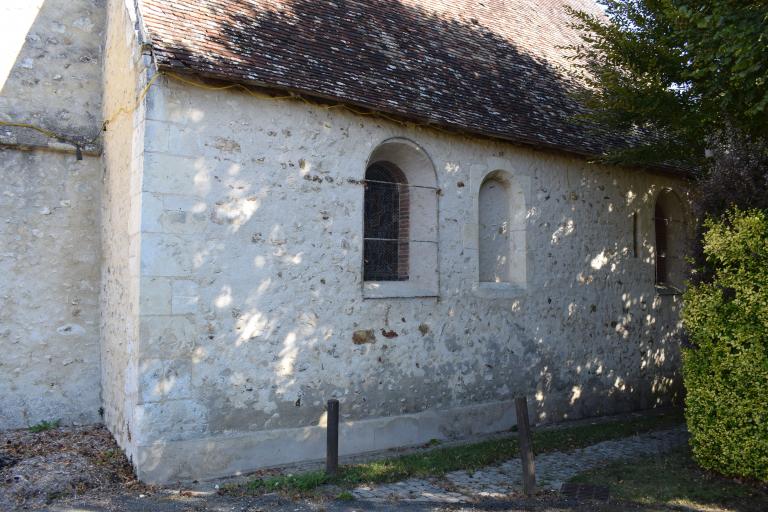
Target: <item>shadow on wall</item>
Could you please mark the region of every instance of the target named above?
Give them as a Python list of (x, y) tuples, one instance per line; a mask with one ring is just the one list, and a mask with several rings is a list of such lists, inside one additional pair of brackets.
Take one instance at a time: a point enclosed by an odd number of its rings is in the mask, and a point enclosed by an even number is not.
[[(353, 420), (508, 399), (521, 392), (534, 396), (539, 421), (658, 405), (673, 391), (678, 297), (657, 295), (654, 285), (653, 205), (659, 187), (638, 190), (618, 182), (608, 169), (583, 169), (574, 183), (558, 178), (559, 184), (531, 190), (524, 222), (530, 283), (526, 295), (516, 300), (489, 301), (448, 292), (444, 298), (358, 303), (361, 285), (363, 156), (352, 177), (335, 168), (321, 175), (311, 161), (271, 156), (264, 165), (284, 182), (261, 182), (247, 140), (226, 140), (202, 107), (183, 124), (171, 124), (171, 129), (194, 131), (219, 151), (213, 158), (193, 154), (196, 174), (171, 194), (154, 197), (164, 205), (162, 234), (179, 218), (184, 225), (170, 235), (148, 236), (144, 275), (172, 291), (172, 316), (143, 319), (148, 345), (161, 348), (158, 356), (143, 361), (143, 403), (150, 405), (172, 400), (179, 405), (170, 435), (185, 437), (316, 425), (327, 397), (343, 397), (345, 417)], [(564, 118), (574, 110), (560, 74), (499, 35), (473, 22), (463, 23), (395, 2), (380, 3), (375, 18), (357, 15), (358, 3), (293, 1), (282, 11), (258, 10), (247, 4), (240, 11), (216, 11), (220, 32), (209, 36), (228, 54), (242, 54), (242, 28), (257, 24), (269, 32), (264, 48), (291, 47), (293, 79), (323, 90), (327, 74), (376, 94), (382, 101), (397, 93), (397, 102), (429, 110), (430, 99), (419, 94), (420, 85), (454, 91), (440, 100), (445, 113), (473, 101), (476, 109), (508, 107), (511, 113), (519, 112), (518, 104), (536, 104), (540, 95), (557, 99), (542, 109)], [(171, 239), (195, 241), (201, 231), (206, 237), (189, 262), (166, 271), (161, 244)], [(377, 63), (385, 56), (408, 64), (413, 87), (382, 87), (393, 80)], [(353, 59), (343, 57), (350, 47), (340, 46), (338, 55), (316, 55), (311, 48), (321, 39), (334, 47), (343, 32), (363, 45)], [(254, 65), (278, 84), (286, 81), (266, 50), (250, 56)], [(315, 21), (321, 9), (338, 9), (344, 30), (318, 30)], [(462, 76), (498, 84), (488, 104)], [(578, 233), (597, 229), (620, 234), (612, 243), (592, 243)], [(518, 130), (538, 133), (537, 113), (514, 119)], [(438, 187), (450, 183), (454, 172), (449, 163), (438, 169)], [(313, 214), (291, 219), (303, 200)], [(441, 236), (451, 236), (444, 228), (448, 211), (439, 211)], [(574, 161), (546, 156), (548, 162), (571, 167)], [(514, 209), (491, 211), (492, 223)], [(224, 69), (233, 63), (210, 60), (213, 69)], [(511, 274), (507, 262), (491, 266)], [(631, 184), (629, 172), (617, 171)], [(403, 343), (411, 337), (418, 348)], [(272, 135), (288, 140), (285, 131)], [(533, 76), (546, 76), (541, 85)], [(294, 200), (295, 211), (285, 211)]]
[[(101, 131), (101, 67), (105, 9), (103, 0), (4, 0), (0, 13), (4, 14), (0, 26), (0, 96), (3, 100), (0, 120), (32, 124), (77, 141), (89, 141)], [(51, 140), (43, 134), (27, 129), (3, 127), (3, 131), (15, 134), (10, 140), (29, 144), (46, 146)]]
[[(663, 403), (664, 397), (679, 399), (679, 359), (681, 291), (684, 287), (688, 269), (684, 263), (685, 251), (690, 250), (693, 225), (690, 209), (671, 189), (654, 185), (639, 193), (630, 186), (622, 197), (612, 199), (609, 195), (612, 191), (598, 180), (588, 175), (581, 178), (570, 197), (563, 196), (564, 202), (572, 204), (569, 215), (563, 215), (556, 229), (552, 232), (549, 245), (553, 249), (559, 246), (581, 247), (582, 261), (556, 263), (568, 269), (563, 274), (576, 277), (571, 286), (574, 295), (547, 298), (547, 303), (558, 304), (568, 339), (586, 332), (588, 351), (580, 357), (575, 354), (566, 361), (569, 369), (565, 376), (579, 383), (575, 385), (563, 380), (562, 360), (542, 358), (535, 398), (540, 411), (538, 419), (546, 421), (550, 390), (571, 387), (567, 405), (576, 416), (617, 410), (629, 410), (638, 398), (640, 406), (649, 407)], [(674, 249), (666, 255), (676, 262), (675, 287), (656, 279), (659, 260), (656, 249), (661, 237), (668, 241), (666, 246)], [(593, 247), (579, 236), (580, 226), (596, 223), (601, 233), (600, 240), (610, 237), (612, 224), (618, 224), (625, 234), (612, 244)], [(657, 233), (655, 211), (659, 202), (674, 210), (675, 222), (665, 234)], [(556, 317), (544, 314), (534, 330), (537, 334), (536, 341), (541, 347), (552, 334), (546, 321), (558, 322)], [(603, 195), (604, 203), (592, 205), (585, 200), (591, 191)], [(594, 220), (583, 214), (596, 212), (598, 208), (609, 214), (607, 219)], [(607, 401), (595, 409), (589, 399), (602, 394)], [(528, 223), (536, 219), (538, 207), (534, 206), (528, 213)], [(632, 343), (630, 351), (625, 351), (626, 343)]]

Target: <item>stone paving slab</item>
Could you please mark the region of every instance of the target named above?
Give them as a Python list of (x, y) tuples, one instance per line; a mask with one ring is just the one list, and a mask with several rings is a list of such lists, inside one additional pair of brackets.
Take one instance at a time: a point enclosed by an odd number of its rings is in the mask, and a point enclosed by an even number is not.
[[(374, 502), (391, 501), (447, 503), (466, 503), (488, 498), (501, 499), (520, 493), (522, 489), (522, 467), (519, 459), (511, 459), (495, 466), (489, 466), (473, 472), (459, 471), (448, 473), (443, 480), (411, 479), (391, 484), (356, 487), (352, 492), (356, 499)], [(535, 462), (538, 488), (545, 490), (559, 490), (562, 484), (582, 472), (616, 460), (634, 458), (668, 452), (687, 443), (688, 435), (684, 425), (672, 429), (654, 432), (608, 441), (566, 452), (553, 452), (537, 456)]]
[(466, 495), (448, 490), (433, 481), (422, 479), (410, 479), (404, 481), (376, 486), (362, 486), (353, 490), (353, 494), (357, 499), (369, 501), (391, 501), (391, 500), (440, 503), (458, 503), (466, 501)]

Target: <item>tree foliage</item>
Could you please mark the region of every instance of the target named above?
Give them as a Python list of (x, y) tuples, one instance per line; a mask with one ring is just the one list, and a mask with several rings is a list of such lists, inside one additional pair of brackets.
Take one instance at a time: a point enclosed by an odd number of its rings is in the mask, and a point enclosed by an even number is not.
[(704, 162), (705, 150), (712, 147), (712, 138), (735, 132), (751, 143), (768, 140), (768, 3), (763, 0), (599, 0), (606, 7), (605, 16), (571, 10), (575, 25), (583, 31), (583, 44), (572, 47), (580, 81), (589, 85), (580, 98), (591, 110), (591, 120), (630, 135), (643, 135), (644, 145), (615, 152), (609, 159), (629, 163), (655, 163), (675, 161), (697, 166)]
[(606, 156), (607, 161), (629, 164), (676, 164), (697, 170), (696, 203), (698, 218), (710, 218), (700, 227), (698, 252), (699, 278), (684, 294), (683, 320), (694, 346), (684, 350), (684, 378), (687, 392), (686, 413), (694, 456), (703, 467), (731, 475), (740, 475), (768, 481), (768, 255), (768, 2), (764, 0), (599, 0), (605, 7), (605, 15), (571, 11), (576, 27), (583, 31), (583, 44), (572, 47), (577, 79), (586, 85), (579, 98), (588, 108), (587, 120), (623, 134), (639, 143)]
[[(694, 191), (694, 211), (696, 218), (703, 219), (707, 217), (720, 218), (733, 206), (745, 209), (754, 208), (768, 212), (768, 147), (764, 141), (751, 140), (732, 132), (710, 137), (712, 154), (699, 176)], [(698, 224), (696, 240), (700, 242), (694, 245), (692, 256), (697, 265), (697, 271), (693, 276), (696, 281), (707, 281), (711, 279), (715, 270), (711, 261), (704, 257), (702, 241), (706, 226)]]
[(693, 343), (693, 348), (685, 349), (683, 356), (686, 391), (686, 415), (694, 457), (701, 466), (729, 475), (750, 477), (768, 482), (768, 340), (768, 214), (761, 210), (742, 211), (733, 208), (720, 220), (707, 220), (704, 238), (704, 253), (715, 273), (711, 281), (690, 287), (684, 295), (683, 321)]

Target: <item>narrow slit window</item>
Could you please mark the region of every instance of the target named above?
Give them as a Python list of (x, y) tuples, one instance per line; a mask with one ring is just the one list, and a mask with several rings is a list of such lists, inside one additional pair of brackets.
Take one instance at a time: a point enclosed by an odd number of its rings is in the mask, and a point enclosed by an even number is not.
[(639, 254), (639, 237), (638, 214), (636, 210), (632, 214), (632, 253), (634, 258), (638, 258)]

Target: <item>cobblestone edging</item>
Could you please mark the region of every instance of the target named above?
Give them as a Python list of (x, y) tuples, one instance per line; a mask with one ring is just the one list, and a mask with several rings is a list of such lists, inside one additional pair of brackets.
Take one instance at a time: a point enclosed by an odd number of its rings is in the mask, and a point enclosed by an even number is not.
[[(377, 486), (362, 486), (354, 489), (352, 493), (356, 499), (370, 501), (387, 501), (391, 500), (421, 502), (455, 503), (468, 502), (485, 498), (503, 498), (522, 490), (521, 461), (515, 458), (498, 465), (486, 467), (475, 472), (457, 471), (449, 473), (442, 479), (413, 479)], [(648, 433), (600, 443), (568, 452), (555, 452), (539, 455), (536, 459), (537, 486), (541, 489), (559, 490), (562, 484), (579, 473), (609, 462), (667, 452), (685, 444), (689, 438), (684, 425), (672, 429)]]

